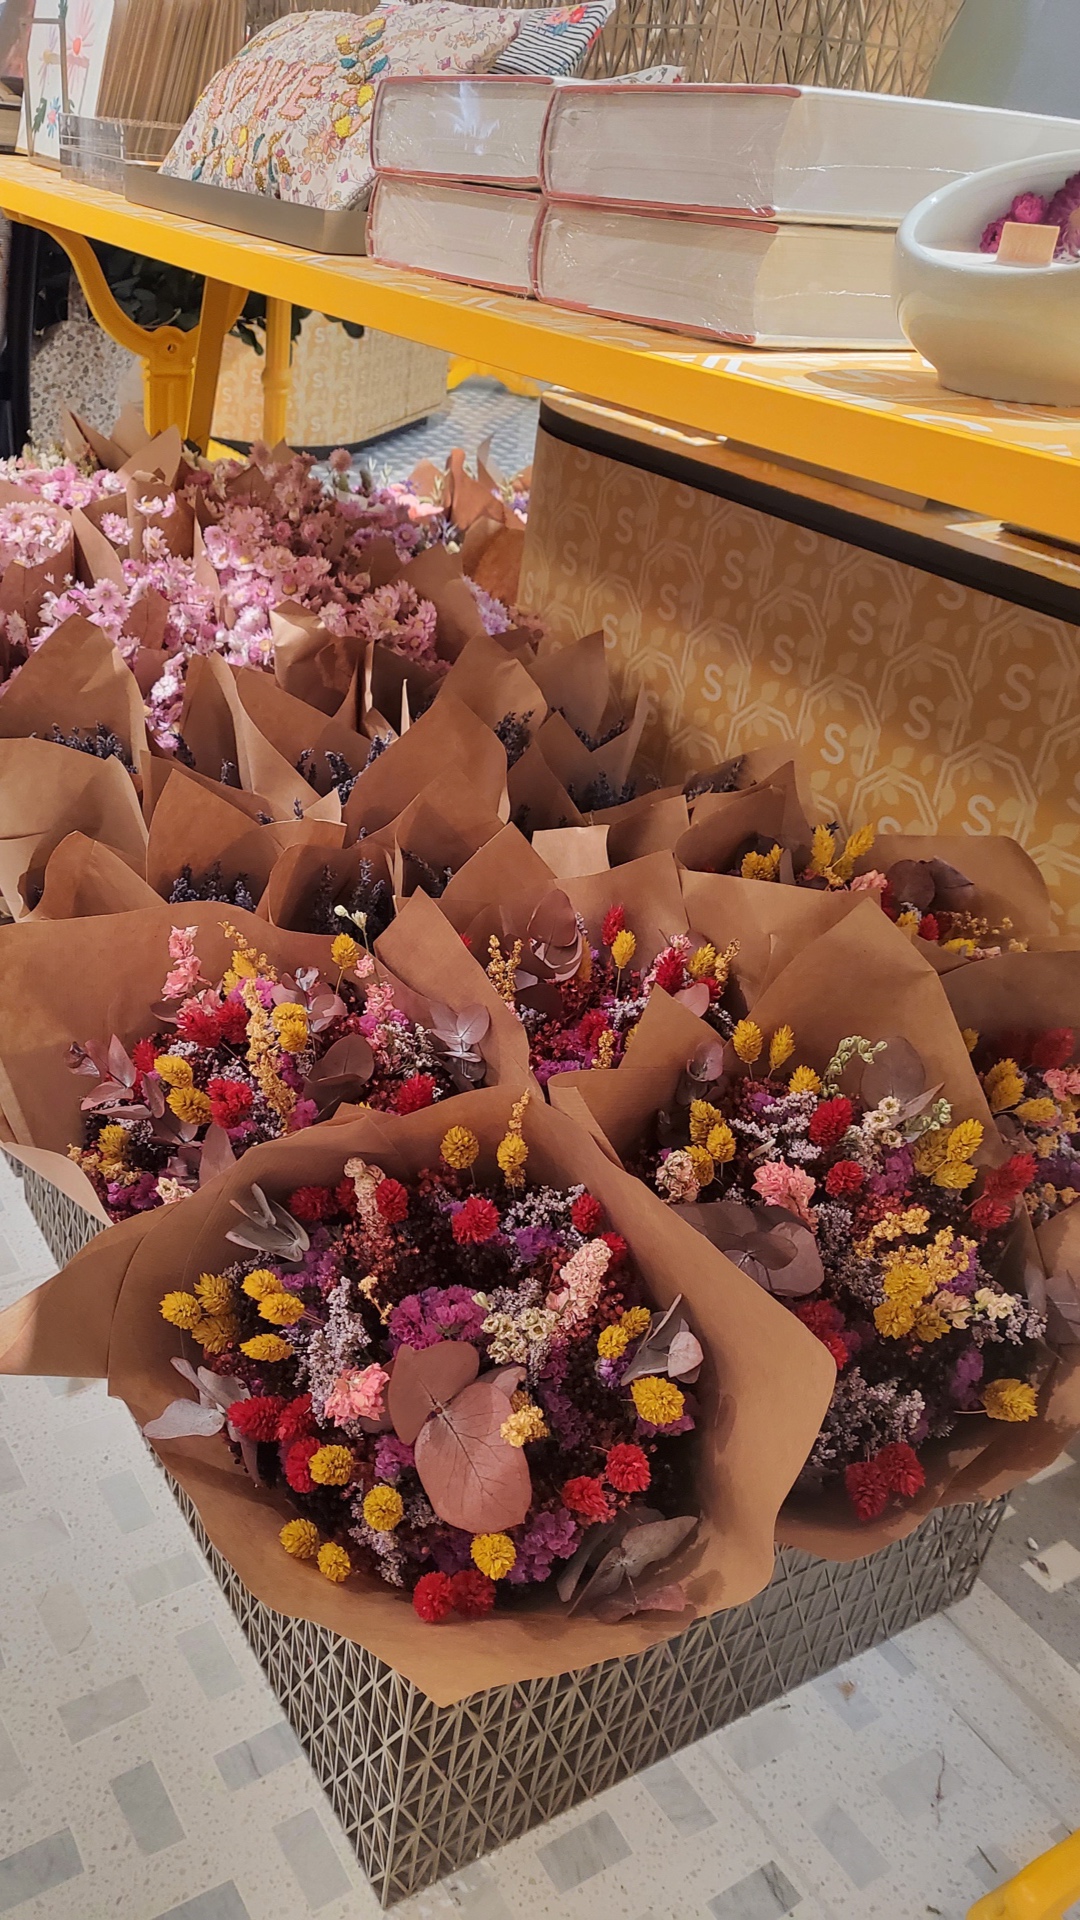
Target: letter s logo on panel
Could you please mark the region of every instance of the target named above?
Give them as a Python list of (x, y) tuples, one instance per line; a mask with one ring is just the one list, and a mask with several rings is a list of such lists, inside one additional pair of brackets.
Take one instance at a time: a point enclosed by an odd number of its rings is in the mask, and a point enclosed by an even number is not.
[(830, 722), (823, 730), (827, 746), (821, 749), (821, 758), (829, 764), (834, 766), (842, 764), (846, 756), (847, 729), (836, 722)]
[(1029, 664), (1022, 662), (1013, 662), (1003, 676), (1005, 683), (1013, 697), (1008, 697), (1003, 692), (1000, 697), (1001, 704), (1009, 710), (1018, 713), (1026, 711), (1030, 707), (1032, 699), (1031, 684), (1034, 679), (1034, 670)]
[(675, 581), (665, 581), (660, 588), (657, 597), (657, 610), (660, 618), (667, 624), (674, 624), (678, 616), (678, 590)]
[(964, 832), (974, 837), (990, 835), (993, 830), (994, 801), (987, 795), (972, 795), (968, 803), (968, 812), (971, 824), (964, 822)]
[(921, 694), (912, 698), (909, 704), (909, 717), (904, 726), (905, 733), (914, 741), (926, 741), (931, 735), (931, 720), (934, 710), (934, 702), (928, 697)]
[(708, 662), (705, 667), (702, 676), (702, 689), (705, 699), (714, 702), (719, 702), (723, 696), (723, 668), (715, 662)]
[(773, 644), (773, 655), (769, 663), (770, 672), (781, 675), (789, 674), (792, 670), (794, 645), (793, 639), (788, 635), (783, 634), (775, 637)]
[(876, 629), (877, 609), (871, 603), (858, 602), (853, 605), (851, 612), (851, 624), (848, 638), (857, 645), (864, 646), (870, 643), (875, 637)]

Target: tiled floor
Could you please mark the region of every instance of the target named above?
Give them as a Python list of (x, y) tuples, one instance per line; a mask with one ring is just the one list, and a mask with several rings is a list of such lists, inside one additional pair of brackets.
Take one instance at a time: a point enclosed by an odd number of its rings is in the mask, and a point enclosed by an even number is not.
[[(918, 1915), (960, 1920), (980, 1893), (1080, 1823), (1080, 1621), (1075, 1490), (1080, 1468), (1069, 1464), (1020, 1497), (983, 1581), (962, 1605), (579, 1808), (394, 1910), (406, 1920), (780, 1920), (909, 1920)], [(379, 1908), (270, 1691), (125, 1412), (97, 1383), (4, 1379), (0, 1385), (0, 1913), (31, 1920), (375, 1920)], [(52, 1267), (14, 1176), (0, 1155), (0, 1301), (16, 1297)]]

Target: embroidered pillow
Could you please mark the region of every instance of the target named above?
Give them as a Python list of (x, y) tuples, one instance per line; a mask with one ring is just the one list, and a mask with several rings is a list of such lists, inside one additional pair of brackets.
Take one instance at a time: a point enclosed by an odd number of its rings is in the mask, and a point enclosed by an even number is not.
[(285, 16), (271, 23), (213, 78), (196, 105), (163, 166), (165, 174), (329, 210), (363, 204), (372, 186), (370, 131), (375, 85), (382, 73), (469, 73), (486, 69), (516, 33), (517, 16), (504, 10), (465, 7), (450, 0), (423, 0), (411, 7), (398, 6), (361, 18), (349, 13), (323, 12)]
[(496, 73), (566, 78), (579, 71), (588, 53), (614, 11), (615, 0), (585, 0), (579, 5), (518, 13), (518, 32), (509, 47), (499, 55), (492, 70)]

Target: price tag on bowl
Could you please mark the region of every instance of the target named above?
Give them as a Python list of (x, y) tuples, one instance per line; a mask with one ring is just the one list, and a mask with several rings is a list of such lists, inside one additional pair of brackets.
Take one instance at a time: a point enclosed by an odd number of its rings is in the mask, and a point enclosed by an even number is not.
[(999, 264), (1042, 267), (1052, 263), (1060, 235), (1060, 226), (1006, 220), (1003, 227), (996, 257)]

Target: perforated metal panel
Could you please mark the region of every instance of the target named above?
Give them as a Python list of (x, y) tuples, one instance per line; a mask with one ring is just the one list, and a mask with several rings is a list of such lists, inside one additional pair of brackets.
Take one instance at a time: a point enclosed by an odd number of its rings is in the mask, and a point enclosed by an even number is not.
[[(311, 1622), (282, 1616), (256, 1599), (208, 1540), (189, 1498), (171, 1481), (177, 1502), (384, 1905), (392, 1903), (961, 1598), (971, 1589), (1005, 1504), (940, 1510), (905, 1540), (849, 1565), (833, 1565), (784, 1548), (768, 1588), (745, 1605), (696, 1623), (682, 1635), (627, 1660), (606, 1662), (572, 1674), (499, 1687), (443, 1709), (368, 1651)], [(68, 1258), (96, 1232), (96, 1223), (36, 1175), (25, 1174), (26, 1199), (58, 1261)]]

